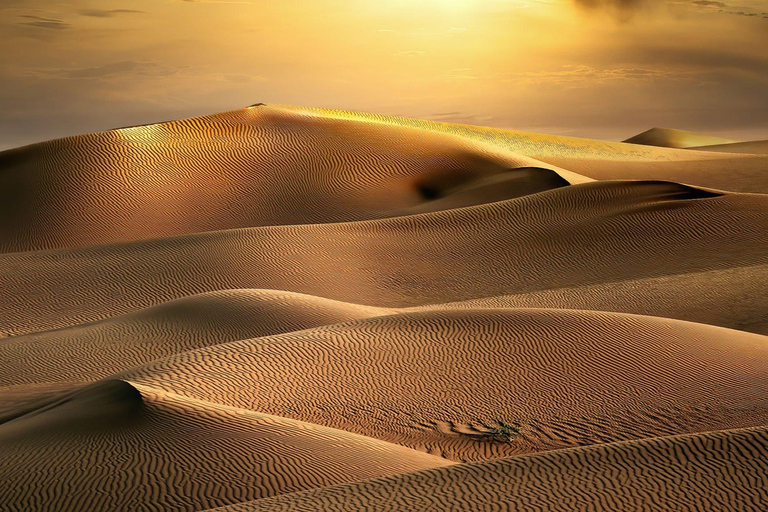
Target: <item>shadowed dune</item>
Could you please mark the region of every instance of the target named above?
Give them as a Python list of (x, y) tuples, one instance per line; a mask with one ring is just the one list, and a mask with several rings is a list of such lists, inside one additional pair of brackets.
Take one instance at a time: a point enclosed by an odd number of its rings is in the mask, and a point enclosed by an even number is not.
[(358, 510), (395, 512), (416, 510), (433, 511), (479, 511), (518, 510), (552, 512), (619, 510), (629, 512), (656, 510), (691, 512), (706, 510), (730, 512), (760, 512), (768, 508), (768, 463), (764, 455), (768, 449), (768, 432), (762, 428), (735, 430), (638, 441), (560, 451), (481, 463), (461, 465), (381, 478), (369, 481), (298, 493), (217, 509), (216, 512), (309, 511), (345, 512)]
[(346, 432), (201, 402), (121, 381), (105, 381), (83, 389), (17, 419), (0, 424), (0, 475), (4, 489), (0, 496), (0, 508), (9, 512), (34, 510), (43, 502), (46, 510), (69, 511), (94, 510), (198, 510), (285, 493), (449, 464), (446, 460)]
[(10, 336), (76, 325), (126, 313), (188, 295), (220, 289), (243, 288), (281, 289), (360, 304), (401, 307), (626, 280), (749, 266), (755, 269), (754, 279), (766, 279), (759, 266), (768, 260), (766, 196), (725, 194), (664, 182), (596, 182), (560, 188), (503, 202), (392, 219), (354, 223), (253, 228), (82, 249), (18, 253), (0, 255), (0, 276), (6, 291), (0, 298), (0, 333)]
[(653, 128), (625, 140), (626, 143), (675, 148), (688, 148), (717, 145), (722, 145), (739, 142), (733, 140), (697, 133), (674, 129), (664, 128)]
[[(760, 425), (768, 421), (768, 337), (693, 323), (612, 313), (525, 309), (422, 312), (374, 318), (251, 340), (238, 341), (183, 353), (122, 374), (121, 378), (200, 399), (343, 429), (439, 454), (454, 460), (476, 460), (549, 449), (687, 432)], [(507, 443), (494, 442), (493, 429), (519, 423), (522, 435)]]

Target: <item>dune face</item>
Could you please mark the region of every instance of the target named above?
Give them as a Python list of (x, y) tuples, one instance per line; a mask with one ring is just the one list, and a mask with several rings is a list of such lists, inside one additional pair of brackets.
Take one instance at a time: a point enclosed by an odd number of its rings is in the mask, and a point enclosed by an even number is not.
[(352, 434), (196, 401), (119, 381), (104, 381), (41, 409), (0, 425), (0, 469), (4, 490), (0, 499), (3, 510), (30, 510), (43, 500), (53, 510), (129, 510), (144, 509), (200, 510), (230, 503), (394, 473), (447, 465), (445, 460)]
[(665, 128), (653, 128), (623, 141), (628, 143), (675, 148), (687, 148), (716, 145), (723, 145), (739, 142), (733, 140), (680, 130)]
[(766, 510), (768, 404), (768, 159), (762, 141), (731, 143), (685, 132), (655, 129), (619, 143), (295, 106), (258, 104), (239, 111), (54, 140), (0, 153), (0, 510), (158, 510), (197, 511), (317, 510), (681, 510)]
[[(446, 134), (389, 125), (353, 123), (263, 106), (256, 107), (190, 120), (135, 127), (67, 138), (0, 153), (0, 215), (7, 220), (0, 232), (0, 251), (9, 252), (65, 247), (73, 247), (243, 227), (349, 221), (388, 217), (408, 208), (436, 209), (428, 204), (452, 186), (472, 187), (475, 181), (481, 189), (486, 178), (515, 173), (517, 168), (523, 168), (518, 196), (569, 183), (568, 178), (558, 179), (556, 167), (551, 177), (528, 176), (527, 168), (547, 166), (533, 159)], [(505, 194), (461, 193), (462, 206), (504, 199)], [(505, 188), (515, 190), (512, 179)], [(576, 182), (589, 180), (573, 175)]]
[[(280, 289), (354, 303), (390, 307), (401, 307), (632, 279), (749, 266), (758, 273), (750, 279), (761, 279), (760, 270), (768, 257), (766, 202), (766, 196), (726, 194), (665, 182), (593, 182), (474, 207), (376, 221), (336, 224), (253, 228), (82, 249), (19, 253), (0, 255), (0, 266), (6, 293), (0, 299), (5, 315), (0, 320), (0, 334), (18, 335), (91, 322), (188, 295), (219, 289), (244, 288)], [(99, 286), (93, 286), (95, 276), (99, 276)]]
[[(560, 310), (500, 310), (433, 311), (387, 316), (270, 337), (235, 342), (187, 352), (126, 373), (122, 378), (156, 388), (170, 389), (195, 398), (307, 421), (387, 440), (460, 461), (477, 460), (563, 447), (680, 433), (759, 425), (768, 421), (768, 405), (762, 398), (768, 390), (768, 375), (760, 375), (768, 363), (768, 345), (764, 336), (648, 317)], [(486, 435), (501, 423), (520, 426), (520, 435), (511, 443), (498, 443)], [(285, 386), (267, 385), (282, 377)], [(258, 374), (261, 379), (242, 378)], [(747, 414), (742, 404), (751, 404)]]
[(764, 455), (768, 447), (768, 434), (764, 428), (665, 438), (548, 453), (534, 456), (450, 467), (378, 479), (366, 482), (304, 492), (219, 509), (215, 512), (304, 511), (322, 510), (332, 512), (360, 510), (381, 511), (427, 510), (434, 511), (487, 511), (506, 510), (558, 511), (599, 510), (646, 511), (651, 507), (656, 510), (710, 510), (758, 512), (764, 510), (768, 503), (764, 494), (754, 492), (765, 488), (767, 467)]
[(764, 140), (760, 141), (754, 141), (737, 143), (721, 144), (717, 144), (693, 148), (699, 151), (724, 152), (727, 153), (740, 153), (760, 155), (764, 155), (768, 154), (768, 140)]

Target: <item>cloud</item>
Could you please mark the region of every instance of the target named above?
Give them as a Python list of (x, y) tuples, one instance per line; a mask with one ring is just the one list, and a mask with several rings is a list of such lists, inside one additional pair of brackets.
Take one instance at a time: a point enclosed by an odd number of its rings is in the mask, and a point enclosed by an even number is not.
[(410, 50), (406, 51), (400, 51), (396, 53), (396, 55), (405, 56), (413, 56), (422, 57), (427, 55), (427, 52), (423, 51)]
[(230, 82), (241, 83), (263, 82), (268, 80), (265, 77), (252, 75), (240, 74), (223, 74), (220, 75), (222, 79)]
[(145, 13), (146, 11), (135, 10), (131, 9), (115, 9), (111, 10), (89, 9), (83, 9), (78, 11), (79, 14), (83, 16), (105, 18), (113, 17), (117, 15), (124, 14), (132, 14)]
[(705, 0), (693, 0), (689, 2), (679, 2), (682, 3), (688, 3), (701, 6), (707, 6), (720, 7), (722, 8), (727, 7), (727, 4), (719, 1)]
[(70, 24), (61, 19), (49, 18), (33, 15), (21, 15), (20, 17), (30, 21), (19, 22), (19, 24), (33, 27), (57, 30), (70, 28)]
[(39, 70), (31, 74), (39, 78), (78, 79), (107, 79), (129, 75), (151, 77), (157, 77), (173, 75), (186, 68), (178, 67), (173, 67), (147, 61), (137, 61), (129, 60), (105, 64), (100, 66), (74, 69), (51, 69)]
[(553, 84), (563, 86), (576, 86), (585, 85), (592, 86), (603, 83), (618, 81), (649, 82), (660, 80), (674, 80), (691, 79), (691, 74), (657, 68), (628, 67), (622, 68), (597, 68), (585, 65), (567, 65), (557, 71), (512, 73), (498, 77), (503, 81), (537, 85), (538, 84)]
[(646, 9), (652, 6), (655, 0), (574, 0), (574, 3), (579, 7), (589, 11), (602, 10), (614, 15), (621, 20), (628, 20), (636, 11)]

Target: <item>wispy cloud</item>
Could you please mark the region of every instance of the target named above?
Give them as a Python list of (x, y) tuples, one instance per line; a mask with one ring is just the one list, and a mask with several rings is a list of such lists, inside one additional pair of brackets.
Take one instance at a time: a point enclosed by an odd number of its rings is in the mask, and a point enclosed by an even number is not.
[(35, 15), (21, 15), (20, 17), (27, 21), (20, 21), (19, 24), (40, 28), (58, 30), (70, 28), (71, 25), (65, 21), (60, 19), (44, 17)]
[(399, 51), (394, 55), (407, 56), (411, 56), (422, 57), (427, 55), (427, 52), (423, 51), (412, 50), (409, 50), (405, 51)]
[(89, 17), (108, 18), (113, 17), (117, 15), (124, 14), (134, 14), (145, 13), (145, 11), (129, 9), (114, 9), (110, 10), (90, 9), (84, 9), (77, 11), (80, 15)]
[(149, 77), (153, 76), (157, 77), (173, 75), (186, 68), (182, 67), (173, 67), (149, 61), (141, 61), (127, 60), (93, 67), (69, 69), (43, 69), (32, 72), (33, 75), (42, 78), (87, 79), (107, 79), (129, 75), (135, 75)]
[(532, 85), (545, 84), (553, 84), (561, 86), (593, 86), (599, 84), (618, 81), (637, 82), (648, 82), (662, 80), (687, 80), (693, 78), (691, 73), (685, 73), (678, 70), (670, 70), (658, 68), (627, 67), (617, 68), (597, 68), (585, 65), (567, 65), (558, 70), (552, 71), (508, 73), (495, 77), (503, 82), (513, 82)]

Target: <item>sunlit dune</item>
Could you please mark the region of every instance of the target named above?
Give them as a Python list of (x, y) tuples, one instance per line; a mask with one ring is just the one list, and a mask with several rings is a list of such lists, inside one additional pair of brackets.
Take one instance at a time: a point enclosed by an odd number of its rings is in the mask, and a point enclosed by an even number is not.
[(704, 146), (708, 146), (730, 144), (740, 142), (737, 141), (674, 129), (664, 128), (653, 128), (626, 140), (624, 142), (644, 145), (675, 148), (695, 148)]
[(768, 348), (768, 158), (764, 141), (733, 142), (691, 133), (656, 129), (622, 143), (337, 110), (260, 104), (240, 110), (58, 139), (0, 152), (0, 509), (10, 511), (153, 510), (196, 511), (338, 510), (448, 511), (525, 509), (548, 511), (679, 510), (763, 511), (767, 502)]

